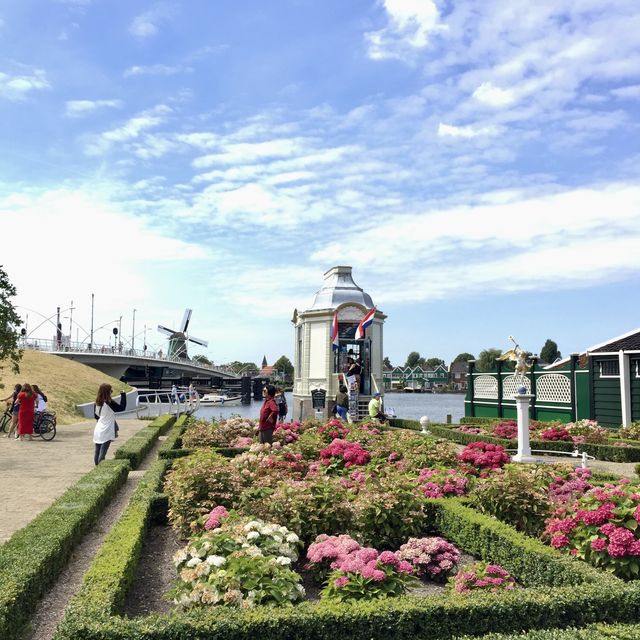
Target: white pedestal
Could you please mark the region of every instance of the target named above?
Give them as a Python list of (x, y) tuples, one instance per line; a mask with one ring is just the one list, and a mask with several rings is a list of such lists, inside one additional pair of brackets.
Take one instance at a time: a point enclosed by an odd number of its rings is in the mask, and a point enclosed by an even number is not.
[(517, 394), (514, 396), (516, 404), (518, 429), (518, 445), (517, 454), (511, 457), (513, 461), (525, 463), (536, 462), (536, 460), (531, 454), (529, 435), (529, 410), (530, 400), (535, 396), (527, 394)]

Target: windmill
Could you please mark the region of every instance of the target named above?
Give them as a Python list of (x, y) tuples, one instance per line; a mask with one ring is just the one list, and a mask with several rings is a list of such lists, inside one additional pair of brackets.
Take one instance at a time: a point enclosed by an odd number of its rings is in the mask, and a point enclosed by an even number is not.
[(192, 309), (186, 309), (179, 330), (173, 330), (158, 324), (158, 331), (169, 337), (169, 344), (167, 358), (175, 357), (188, 359), (187, 348), (187, 343), (190, 342), (206, 347), (208, 346), (208, 342), (188, 335), (187, 331), (192, 312)]

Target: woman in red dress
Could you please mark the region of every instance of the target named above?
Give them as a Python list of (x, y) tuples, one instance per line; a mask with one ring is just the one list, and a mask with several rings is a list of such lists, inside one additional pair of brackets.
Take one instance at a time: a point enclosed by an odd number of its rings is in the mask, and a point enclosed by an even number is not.
[(21, 391), (18, 395), (18, 401), (20, 405), (18, 416), (18, 433), (21, 440), (24, 440), (24, 436), (28, 435), (30, 440), (32, 440), (35, 403), (37, 397), (32, 388), (28, 383), (22, 385)]

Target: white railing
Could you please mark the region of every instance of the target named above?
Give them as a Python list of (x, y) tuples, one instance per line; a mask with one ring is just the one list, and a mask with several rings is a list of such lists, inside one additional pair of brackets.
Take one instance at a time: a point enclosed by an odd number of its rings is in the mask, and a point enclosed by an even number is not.
[(20, 341), (20, 348), (24, 349), (44, 351), (50, 353), (64, 353), (71, 352), (110, 356), (114, 355), (121, 356), (135, 357), (171, 363), (176, 363), (194, 366), (223, 374), (237, 376), (236, 372), (227, 367), (222, 367), (176, 356), (168, 357), (161, 352), (133, 349), (122, 346), (93, 344), (90, 348), (88, 344), (81, 342), (58, 342), (54, 340), (29, 339)]
[(183, 414), (192, 415), (200, 406), (200, 396), (196, 391), (192, 397), (190, 397), (188, 388), (177, 388), (175, 394), (172, 389), (139, 389), (136, 401), (136, 409), (137, 417), (141, 418), (146, 417), (156, 417), (167, 413), (174, 414), (178, 417)]

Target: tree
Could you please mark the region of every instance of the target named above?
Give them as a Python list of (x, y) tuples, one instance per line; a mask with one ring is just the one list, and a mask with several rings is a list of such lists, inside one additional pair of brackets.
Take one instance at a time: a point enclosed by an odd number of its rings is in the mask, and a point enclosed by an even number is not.
[(406, 362), (405, 367), (409, 367), (413, 368), (417, 366), (418, 366), (419, 363), (421, 358), (419, 352), (413, 351), (408, 355)]
[(289, 358), (283, 355), (274, 363), (273, 368), (274, 372), (283, 371), (285, 380), (292, 380), (294, 372), (294, 367)]
[(386, 371), (387, 370), (393, 369), (393, 365), (392, 365), (390, 360), (388, 357), (384, 357), (383, 362), (383, 367)]
[(547, 339), (545, 343), (540, 352), (540, 359), (544, 362), (549, 363), (553, 363), (556, 359), (561, 358), (561, 354), (558, 348), (557, 343), (550, 339)]
[(192, 357), (192, 361), (205, 365), (211, 365), (212, 363), (206, 356), (199, 354)]
[(8, 359), (11, 365), (11, 370), (15, 373), (19, 373), (19, 362), (22, 357), (22, 352), (18, 347), (18, 334), (16, 328), (23, 324), (10, 299), (16, 295), (16, 289), (11, 283), (7, 274), (0, 265), (0, 364)]
[(502, 350), (494, 348), (490, 348), (480, 352), (477, 364), (477, 370), (481, 372), (493, 371), (497, 368), (496, 362), (497, 358), (502, 355)]
[(475, 359), (475, 355), (465, 352), (461, 352), (463, 353), (458, 354), (453, 361), (454, 363), (459, 362), (465, 362), (465, 364), (468, 360), (472, 360)]
[(226, 365), (230, 368), (236, 373), (244, 373), (257, 372), (260, 370), (255, 363), (251, 362), (246, 362), (234, 361)]
[(425, 365), (428, 367), (433, 368), (437, 367), (439, 365), (445, 365), (444, 360), (441, 359), (436, 357), (431, 357), (433, 358), (430, 358), (425, 361)]

